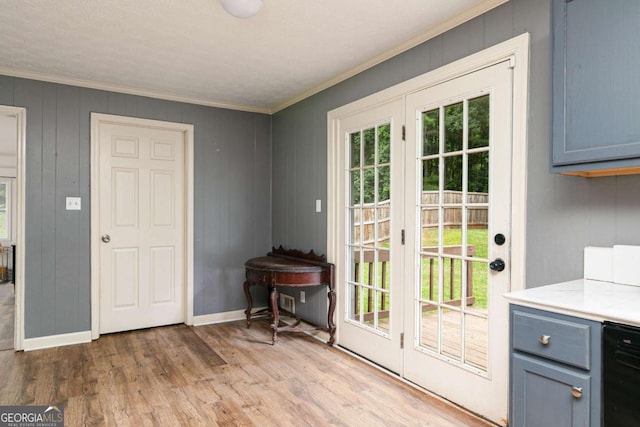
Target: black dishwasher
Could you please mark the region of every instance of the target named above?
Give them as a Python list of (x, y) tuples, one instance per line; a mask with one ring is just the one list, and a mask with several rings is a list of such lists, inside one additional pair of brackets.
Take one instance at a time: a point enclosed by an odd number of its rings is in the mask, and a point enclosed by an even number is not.
[(605, 427), (621, 427), (632, 426), (636, 427), (640, 425), (640, 328), (609, 322), (605, 322), (603, 329), (603, 418)]

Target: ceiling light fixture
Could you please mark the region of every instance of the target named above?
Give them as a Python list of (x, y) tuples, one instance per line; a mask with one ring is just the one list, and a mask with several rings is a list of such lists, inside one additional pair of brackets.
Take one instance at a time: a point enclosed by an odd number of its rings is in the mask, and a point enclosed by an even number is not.
[(226, 12), (235, 17), (240, 18), (248, 18), (253, 16), (257, 14), (262, 7), (263, 1), (261, 0), (220, 0), (221, 5), (222, 5)]

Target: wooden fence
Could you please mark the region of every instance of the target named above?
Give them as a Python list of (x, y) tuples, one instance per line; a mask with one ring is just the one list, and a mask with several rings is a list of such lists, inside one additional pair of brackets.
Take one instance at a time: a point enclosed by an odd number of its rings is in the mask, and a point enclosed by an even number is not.
[[(361, 210), (355, 209), (353, 223), (356, 242), (360, 242), (361, 232), (365, 243), (373, 243), (376, 239), (375, 233), (377, 224), (378, 232), (377, 241), (379, 245), (389, 241), (390, 229), (390, 200), (378, 204), (378, 216), (376, 224), (376, 208), (371, 205), (366, 205)], [(462, 192), (456, 191), (445, 191), (443, 195), (444, 213), (443, 224), (445, 228), (456, 228), (462, 226), (462, 216), (464, 211), (462, 207), (463, 197)], [(467, 228), (486, 228), (488, 224), (488, 193), (467, 193), (468, 197), (467, 203), (478, 204), (478, 207), (467, 208)], [(435, 191), (427, 191), (422, 193), (422, 225), (423, 229), (437, 228), (438, 224), (439, 200), (439, 193)]]

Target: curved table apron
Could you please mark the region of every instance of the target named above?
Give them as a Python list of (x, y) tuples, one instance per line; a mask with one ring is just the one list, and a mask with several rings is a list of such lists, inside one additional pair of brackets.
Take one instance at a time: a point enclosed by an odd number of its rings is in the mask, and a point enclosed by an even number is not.
[[(248, 260), (245, 264), (246, 274), (246, 280), (244, 284), (244, 290), (248, 305), (245, 311), (248, 329), (250, 325), (251, 317), (260, 314), (264, 314), (265, 310), (252, 313), (253, 305), (249, 287), (256, 285), (269, 286), (269, 310), (273, 316), (272, 331), (272, 345), (276, 342), (278, 332), (288, 331), (301, 332), (315, 330), (323, 330), (329, 332), (330, 336), (328, 344), (334, 345), (335, 326), (333, 322), (336, 300), (332, 277), (333, 271), (325, 266), (311, 264), (288, 258), (282, 258), (274, 256), (267, 256)], [(299, 318), (293, 325), (279, 326), (278, 286), (296, 287), (329, 286), (328, 296), (329, 302), (327, 327), (299, 328)]]

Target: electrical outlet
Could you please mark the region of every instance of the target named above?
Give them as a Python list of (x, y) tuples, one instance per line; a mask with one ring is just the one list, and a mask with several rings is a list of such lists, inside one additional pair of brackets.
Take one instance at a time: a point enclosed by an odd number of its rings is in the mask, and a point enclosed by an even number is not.
[(81, 210), (81, 198), (79, 197), (66, 197), (65, 202), (66, 200), (66, 210)]
[(305, 291), (300, 291), (300, 301), (301, 303), (305, 303)]

